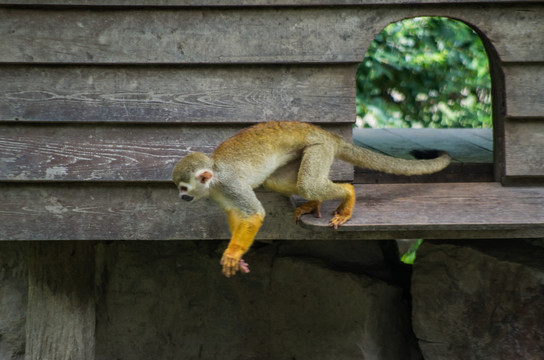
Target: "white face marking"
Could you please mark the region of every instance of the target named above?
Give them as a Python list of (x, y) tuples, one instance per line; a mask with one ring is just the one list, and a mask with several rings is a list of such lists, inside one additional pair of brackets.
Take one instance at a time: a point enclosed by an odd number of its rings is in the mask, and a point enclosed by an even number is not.
[(178, 186), (180, 199), (182, 196), (188, 194), (192, 189), (193, 188), (192, 185), (183, 182), (179, 182)]

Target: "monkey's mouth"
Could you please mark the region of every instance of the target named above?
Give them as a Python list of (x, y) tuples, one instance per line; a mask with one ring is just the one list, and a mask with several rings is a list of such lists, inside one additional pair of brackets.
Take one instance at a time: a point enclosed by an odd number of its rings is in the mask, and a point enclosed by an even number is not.
[(189, 202), (193, 200), (194, 198), (193, 196), (187, 195), (183, 194), (185, 195), (180, 195), (180, 198), (185, 201), (188, 201)]

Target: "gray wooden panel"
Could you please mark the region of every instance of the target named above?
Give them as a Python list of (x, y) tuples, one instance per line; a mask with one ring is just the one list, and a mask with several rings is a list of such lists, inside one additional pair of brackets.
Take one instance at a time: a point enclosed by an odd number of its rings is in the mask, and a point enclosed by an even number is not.
[[(506, 98), (506, 104), (507, 116), (524, 118), (531, 117), (537, 117), (544, 118), (544, 64), (515, 64), (504, 66)], [(544, 43), (539, 51), (544, 52)]]
[[(178, 192), (173, 183), (169, 184), (33, 184), (0, 183), (0, 240), (171, 240), (230, 239), (226, 217), (220, 207), (211, 201), (205, 200), (188, 203), (179, 199)], [(267, 213), (263, 226), (257, 235), (257, 239), (356, 239), (356, 235), (318, 233), (303, 229), (294, 223), (293, 212), (294, 208), (289, 198), (265, 191), (258, 191), (258, 195)]]
[[(306, 214), (302, 222), (312, 230), (306, 230), (293, 223), (293, 207), (289, 199), (270, 192), (259, 192), (258, 196), (268, 213), (257, 239), (386, 239), (422, 237), (427, 238), (473, 238), (544, 237), (544, 193), (541, 187), (508, 188), (496, 183), (458, 183), (454, 184), (409, 184), (363, 185), (357, 188), (358, 202), (353, 219), (334, 232), (326, 225), (339, 201), (328, 201), (323, 204), (321, 220)], [(189, 204), (178, 199), (174, 185), (96, 184), (0, 184), (0, 240), (160, 240), (229, 239), (228, 226), (224, 215), (217, 205), (204, 200)]]
[(539, 2), (542, 0), (296, 0), (208, 0), (204, 1), (200, 0), (1, 0), (0, 4), (15, 5), (74, 5), (97, 6), (199, 6), (286, 6), (305, 6), (336, 5), (381, 5), (394, 4), (398, 5), (415, 4), (460, 4), (483, 3), (516, 3)]
[(531, 121), (515, 120), (505, 121), (505, 176), (544, 176), (544, 121), (540, 120)]
[(42, 10), (19, 8), (15, 9), (0, 9), (0, 40), (1, 45), (0, 62), (49, 63), (157, 63), (168, 64), (191, 63), (220, 63), (329, 62), (361, 61), (366, 47), (376, 32), (387, 24), (387, 20), (380, 20), (373, 12), (348, 9), (329, 10), (325, 9), (240, 9), (126, 10), (47, 10), (47, 17)]
[[(358, 202), (354, 209), (354, 217), (338, 230), (341, 231), (355, 231), (362, 237), (369, 236), (375, 232), (396, 232), (412, 238), (444, 238), (448, 239), (479, 238), (486, 236), (490, 238), (507, 238), (540, 237), (544, 236), (544, 187), (503, 187), (497, 183), (458, 183), (456, 184), (396, 184), (355, 186)], [(325, 217), (320, 219), (306, 215), (301, 218), (304, 226), (317, 230), (321, 229), (329, 233), (333, 232), (328, 226), (328, 221)], [(336, 204), (327, 202), (323, 204), (322, 211), (331, 212)]]
[(491, 41), (503, 61), (544, 61), (544, 35), (543, 26), (544, 8), (537, 3), (514, 6), (501, 5), (420, 7), (390, 7), (379, 9), (372, 7), (302, 8), (249, 8), (203, 9), (199, 8), (171, 9), (139, 9), (81, 10), (61, 9), (44, 11), (24, 8), (0, 8), (0, 35), (1, 43), (0, 62), (15, 63), (129, 63), (133, 64), (232, 63), (360, 62), (373, 38), (389, 23), (415, 16), (446, 16), (463, 20), (480, 29)]
[[(170, 181), (172, 168), (181, 157), (192, 151), (199, 151), (211, 154), (217, 145), (245, 126), (241, 125), (189, 126), (147, 126), (51, 125), (5, 124), (0, 126), (0, 180), (9, 181)], [(336, 180), (351, 180), (353, 176), (353, 166), (339, 161), (333, 167), (330, 177)], [(347, 139), (351, 139), (351, 124), (323, 127), (342, 135)]]
[(293, 120), (315, 122), (353, 122), (355, 118), (355, 100), (354, 79), (356, 68), (352, 65), (330, 66), (288, 66), (178, 67), (92, 67), (7, 66), (0, 67), (0, 77), (3, 85), (0, 90), (0, 121), (101, 122), (222, 123), (260, 122), (270, 120)]

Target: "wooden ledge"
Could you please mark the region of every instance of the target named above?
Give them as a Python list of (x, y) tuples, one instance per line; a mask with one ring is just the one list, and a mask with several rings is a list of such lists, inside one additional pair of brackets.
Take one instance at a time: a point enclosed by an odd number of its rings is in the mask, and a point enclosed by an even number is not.
[[(497, 183), (450, 183), (355, 185), (357, 197), (353, 218), (336, 231), (345, 231), (360, 232), (363, 239), (413, 238), (453, 239), (494, 238), (535, 238), (544, 237), (544, 187), (503, 187)], [(312, 215), (304, 215), (300, 224), (304, 227), (316, 230), (335, 231), (328, 227), (328, 222), (338, 202), (324, 202), (322, 209), (322, 218), (317, 218)], [(294, 199), (298, 207), (305, 199)]]

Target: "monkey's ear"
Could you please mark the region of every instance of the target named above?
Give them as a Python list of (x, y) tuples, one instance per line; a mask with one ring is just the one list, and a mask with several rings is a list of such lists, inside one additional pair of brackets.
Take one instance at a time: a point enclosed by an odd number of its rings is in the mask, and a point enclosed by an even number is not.
[(200, 170), (196, 175), (197, 179), (201, 182), (199, 183), (206, 184), (213, 176), (213, 172), (210, 170)]

